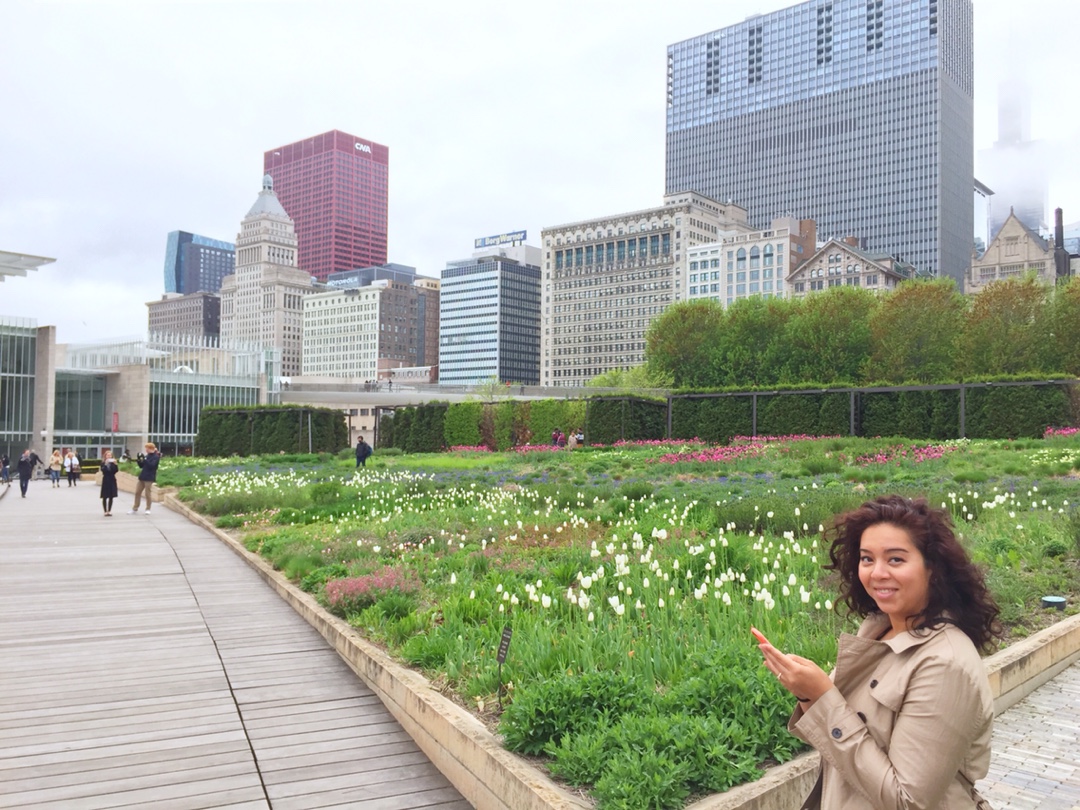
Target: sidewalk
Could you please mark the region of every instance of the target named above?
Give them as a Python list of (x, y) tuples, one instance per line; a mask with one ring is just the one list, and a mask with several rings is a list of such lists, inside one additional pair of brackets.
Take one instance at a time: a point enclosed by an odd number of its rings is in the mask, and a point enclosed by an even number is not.
[(111, 518), (105, 518), (91, 480), (74, 488), (33, 481), (24, 500), (15, 485), (0, 503), (0, 807), (94, 810), (100, 808), (273, 808), (277, 810), (336, 807), (376, 810), (465, 810), (469, 807), (373, 695), (318, 634), (277, 597), (245, 563), (213, 536), (156, 503), (151, 516), (125, 514), (133, 498), (122, 492)]
[(996, 810), (1078, 810), (1080, 806), (1080, 662), (1067, 669), (996, 719), (993, 737), (993, 756), (989, 775), (977, 785)]

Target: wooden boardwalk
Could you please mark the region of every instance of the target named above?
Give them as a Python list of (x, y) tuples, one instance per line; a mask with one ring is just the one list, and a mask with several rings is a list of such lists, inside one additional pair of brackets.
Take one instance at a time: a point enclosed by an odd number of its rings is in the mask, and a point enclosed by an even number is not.
[(92, 481), (72, 489), (34, 480), (23, 500), (16, 484), (0, 502), (0, 808), (195, 810), (199, 808), (298, 810), (330, 808), (465, 810), (470, 806), (428, 760), (379, 701), (317, 633), (276, 596), (245, 563), (213, 536), (157, 503), (151, 516), (126, 514), (132, 496), (122, 493), (111, 518), (104, 518)]

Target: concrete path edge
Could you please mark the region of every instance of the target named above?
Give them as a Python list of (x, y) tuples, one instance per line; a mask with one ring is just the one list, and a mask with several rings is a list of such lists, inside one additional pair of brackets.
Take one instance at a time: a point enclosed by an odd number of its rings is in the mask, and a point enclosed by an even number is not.
[[(364, 682), (373, 690), (430, 759), (462, 795), (479, 810), (584, 810), (593, 804), (567, 791), (538, 769), (505, 750), (494, 735), (470, 713), (433, 689), (426, 678), (400, 665), (358, 635), (348, 624), (324, 610), (310, 595), (300, 590), (262, 559), (170, 493), (157, 491), (154, 498), (213, 534), (251, 565), (269, 585), (326, 639)], [(1000, 714), (1080, 659), (1080, 614), (1067, 618), (984, 659), (995, 701), (995, 712)], [(800, 805), (816, 778), (820, 757), (812, 752), (769, 770), (761, 779), (688, 805), (687, 810), (786, 810)], [(133, 491), (134, 475), (126, 482), (117, 477), (122, 490)]]

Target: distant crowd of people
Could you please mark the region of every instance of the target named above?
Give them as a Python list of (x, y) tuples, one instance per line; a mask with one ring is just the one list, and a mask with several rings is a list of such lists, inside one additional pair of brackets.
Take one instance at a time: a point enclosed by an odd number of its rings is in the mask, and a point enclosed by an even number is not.
[(580, 428), (568, 435), (558, 429), (554, 430), (551, 437), (552, 441), (552, 446), (563, 447), (570, 449), (574, 449), (575, 447), (584, 445), (585, 436), (583, 432)]

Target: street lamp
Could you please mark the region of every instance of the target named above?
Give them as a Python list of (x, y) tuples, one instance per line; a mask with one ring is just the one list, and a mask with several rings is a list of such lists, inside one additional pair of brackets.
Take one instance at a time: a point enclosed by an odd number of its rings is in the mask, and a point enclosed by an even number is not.
[(42, 428), (40, 431), (40, 436), (44, 451), (44, 444), (46, 441), (48, 433), (47, 428)]

